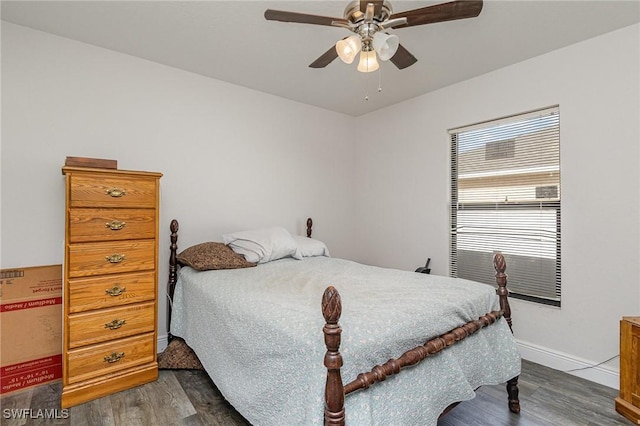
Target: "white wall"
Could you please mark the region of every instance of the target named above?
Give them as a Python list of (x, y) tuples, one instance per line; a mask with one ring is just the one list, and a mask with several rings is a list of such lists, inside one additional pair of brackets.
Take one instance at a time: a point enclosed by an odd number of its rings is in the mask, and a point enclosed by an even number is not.
[(225, 83), (114, 52), (2, 22), (2, 225), (2, 268), (63, 263), (65, 181), (61, 171), (66, 155), (116, 159), (120, 169), (162, 171), (161, 187), (159, 335), (166, 335), (164, 290), (167, 277), (169, 222), (174, 217), (181, 221), (180, 247), (207, 240), (220, 241), (221, 233), (261, 226), (281, 224), (292, 232), (303, 233), (307, 215), (314, 217), (314, 235), (327, 242), (335, 256), (348, 256), (353, 238), (353, 144), (350, 137), (353, 118)]
[[(356, 212), (358, 231), (358, 261), (405, 269), (416, 268), (428, 256), (432, 258), (432, 273), (448, 274), (449, 129), (557, 104), (560, 106), (562, 215), (562, 309), (518, 301), (513, 302), (514, 328), (524, 357), (561, 369), (569, 369), (603, 361), (618, 353), (618, 322), (622, 316), (640, 315), (640, 25), (634, 25), (443, 89), (358, 118), (357, 125), (364, 133), (368, 123), (390, 123), (357, 143)], [(578, 373), (613, 387), (617, 386), (618, 361), (614, 360), (601, 369), (591, 369)]]
[[(109, 51), (3, 22), (2, 33), (1, 268), (63, 262), (64, 217), (64, 181), (60, 169), (67, 155), (118, 159), (120, 168), (163, 172), (161, 199), (160, 289), (165, 289), (169, 220), (181, 219), (181, 248), (203, 240), (218, 240), (222, 232), (277, 223), (302, 234), (306, 215), (315, 217), (315, 235), (327, 242), (334, 255), (385, 266), (414, 269), (431, 256), (433, 273), (447, 275), (448, 240), (449, 158), (447, 129), (555, 104), (560, 104), (563, 213), (563, 307), (559, 309), (513, 301), (515, 330), (525, 357), (562, 369), (605, 360), (618, 352), (618, 320), (623, 315), (640, 315), (640, 142), (639, 25), (623, 29), (414, 99), (355, 119)], [(598, 373), (587, 369), (586, 376), (616, 387), (617, 360)], [(164, 300), (161, 296), (159, 327), (164, 334)], [(366, 126), (367, 140), (350, 142)], [(369, 134), (368, 122), (387, 123)]]

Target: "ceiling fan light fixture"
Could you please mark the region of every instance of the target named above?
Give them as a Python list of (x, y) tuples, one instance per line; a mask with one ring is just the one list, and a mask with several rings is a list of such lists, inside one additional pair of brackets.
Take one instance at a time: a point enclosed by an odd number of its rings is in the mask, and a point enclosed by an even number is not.
[(399, 46), (399, 38), (395, 35), (385, 33), (381, 32), (377, 32), (373, 37), (373, 47), (382, 61), (386, 61), (392, 58), (395, 54)]
[[(349, 37), (349, 42), (338, 42), (310, 64), (310, 68), (324, 68), (338, 57), (348, 64), (352, 63), (359, 51), (374, 51), (374, 55), (361, 55), (360, 62), (364, 62), (358, 69), (364, 72), (372, 71), (378, 68), (376, 54), (383, 60), (390, 60), (400, 71), (414, 64), (418, 61), (405, 47), (400, 45), (397, 36), (384, 33), (387, 29), (410, 27), (478, 17), (483, 7), (483, 0), (450, 0), (446, 2), (422, 7), (394, 14), (389, 0), (367, 0), (363, 1), (351, 0), (347, 6), (341, 18), (286, 11), (267, 9), (264, 14), (265, 19), (273, 21), (290, 22), (337, 27), (351, 31), (357, 35)], [(360, 46), (356, 43), (359, 35)]]
[(340, 58), (343, 62), (347, 64), (351, 64), (361, 49), (361, 41), (360, 37), (356, 35), (351, 36), (346, 38), (338, 41), (336, 44), (336, 50)]
[(373, 49), (369, 51), (362, 51), (360, 54), (360, 58), (359, 63), (356, 69), (361, 72), (371, 72), (375, 71), (379, 68), (379, 64), (376, 57), (376, 53)]

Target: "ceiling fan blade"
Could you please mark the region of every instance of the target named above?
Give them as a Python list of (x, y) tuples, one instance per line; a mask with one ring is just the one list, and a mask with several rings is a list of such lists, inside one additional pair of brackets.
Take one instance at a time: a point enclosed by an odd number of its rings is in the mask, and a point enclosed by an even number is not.
[(447, 21), (477, 17), (481, 12), (483, 5), (483, 0), (456, 0), (451, 2), (434, 5), (412, 10), (401, 12), (391, 15), (390, 19), (407, 17), (407, 25), (399, 25), (394, 28), (401, 28)]
[(301, 23), (310, 24), (330, 26), (336, 26), (332, 23), (348, 25), (348, 21), (342, 18), (337, 18), (293, 12), (268, 9), (264, 12), (264, 16), (267, 20), (271, 20), (285, 22)]
[(315, 61), (308, 66), (314, 68), (324, 68), (339, 56), (334, 45), (332, 47), (319, 57)]
[(400, 44), (394, 56), (389, 59), (398, 69), (403, 69), (408, 67), (412, 65), (417, 62), (417, 59), (407, 50)]

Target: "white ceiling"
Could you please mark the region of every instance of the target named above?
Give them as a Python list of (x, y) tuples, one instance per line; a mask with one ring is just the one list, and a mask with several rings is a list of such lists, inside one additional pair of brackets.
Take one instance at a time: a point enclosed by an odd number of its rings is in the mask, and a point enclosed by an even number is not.
[[(88, 1), (3, 1), (1, 12), (3, 20), (142, 58), (290, 99), (355, 116), (360, 115), (437, 89), (640, 21), (640, 0), (614, 1), (592, 1), (578, 0), (560, 1), (488, 0), (477, 18), (392, 30), (419, 62), (401, 71), (389, 62), (382, 64), (381, 71), (365, 74), (356, 71), (356, 64), (346, 65), (338, 59), (323, 69), (312, 69), (307, 66), (349, 32), (340, 28), (270, 21), (264, 20), (263, 13), (268, 8), (342, 18), (347, 1)], [(391, 1), (395, 13), (442, 2), (438, 1)], [(377, 92), (379, 80), (383, 91)]]

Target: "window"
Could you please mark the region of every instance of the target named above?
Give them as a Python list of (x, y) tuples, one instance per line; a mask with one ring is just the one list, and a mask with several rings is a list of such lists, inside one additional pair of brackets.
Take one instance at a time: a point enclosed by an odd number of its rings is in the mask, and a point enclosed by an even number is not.
[(508, 286), (512, 296), (551, 305), (560, 306), (561, 286), (560, 214), (561, 206), (559, 144), (559, 108), (553, 107), (520, 115), (450, 130), (451, 150), (451, 206), (450, 275), (491, 284), (495, 283), (495, 272), (492, 267), (492, 256), (497, 251), (502, 252), (507, 262)]

